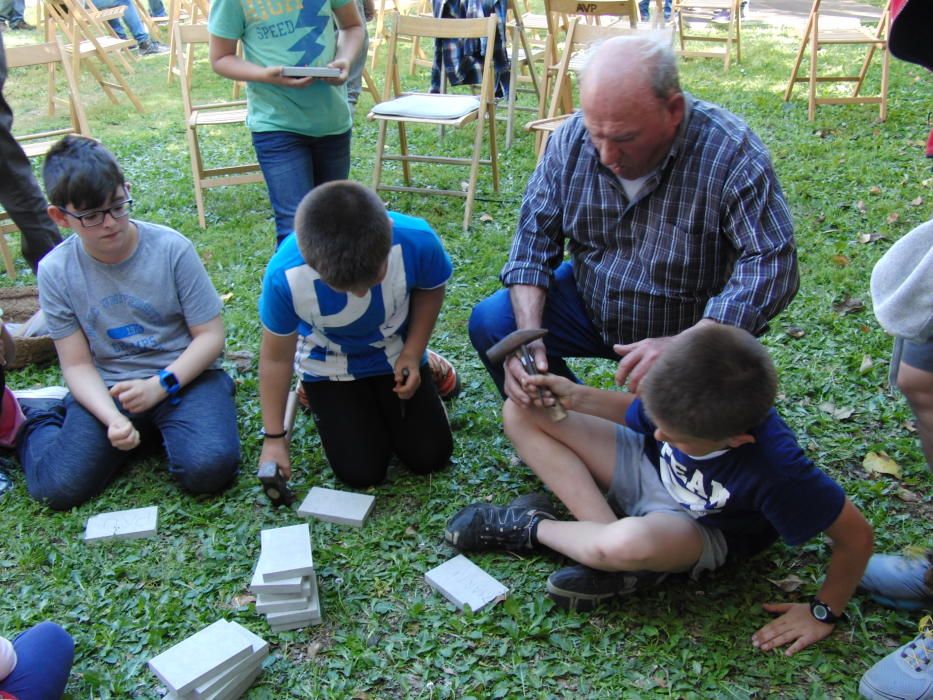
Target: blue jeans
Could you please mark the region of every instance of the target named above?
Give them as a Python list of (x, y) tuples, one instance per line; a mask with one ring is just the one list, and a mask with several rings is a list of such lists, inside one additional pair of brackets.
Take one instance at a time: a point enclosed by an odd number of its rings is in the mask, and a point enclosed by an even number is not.
[(342, 134), (316, 137), (286, 131), (252, 132), (252, 139), (257, 158), (266, 182), (275, 219), (277, 245), (294, 230), (294, 215), (303, 197), (316, 186), (330, 181), (347, 179), (350, 168), (350, 148), (351, 130)]
[(166, 17), (166, 11), (162, 0), (149, 0), (148, 4), (151, 17)]
[(51, 622), (42, 622), (19, 635), (12, 641), (17, 657), (17, 664), (12, 674), (0, 682), (0, 690), (21, 700), (47, 700), (51, 698), (62, 698), (73, 662), (74, 644), (72, 638), (63, 628)]
[(0, 9), (0, 19), (5, 19), (11, 24), (24, 20), (25, 0), (8, 0), (2, 3), (2, 9)]
[[(135, 7), (131, 0), (99, 0), (94, 3), (98, 9), (108, 9), (114, 7), (123, 6), (126, 8), (123, 17), (123, 21), (127, 28), (138, 43), (143, 43), (149, 40), (149, 36)], [(109, 23), (119, 37), (126, 38), (125, 33), (120, 25), (119, 20), (111, 20)]]
[[(642, 20), (649, 18), (649, 5), (651, 4), (651, 0), (641, 0), (639, 4), (639, 9)], [(664, 0), (664, 7), (663, 12), (665, 20), (670, 19), (671, 9), (671, 0)]]
[[(63, 403), (47, 410), (33, 409), (24, 401), (27, 421), (16, 449), (24, 472), (30, 496), (57, 510), (69, 509), (88, 500), (102, 491), (115, 474), (132, 456), (132, 451), (122, 451), (112, 446), (107, 436), (107, 427), (68, 394)], [(208, 370), (179, 392), (177, 405), (165, 400), (142, 414), (123, 413), (130, 417), (145, 442), (149, 442), (160, 433), (168, 461), (168, 471), (188, 490), (195, 493), (215, 493), (229, 486), (237, 473), (240, 454), (234, 398), (234, 382), (221, 370)]]
[[(544, 340), (547, 351), (549, 372), (561, 375), (576, 381), (576, 377), (564, 361), (564, 357), (598, 357), (615, 360), (620, 359), (610, 346), (606, 345), (592, 322), (577, 290), (571, 264), (565, 261), (556, 270), (547, 293), (541, 325), (549, 331)], [(502, 366), (492, 366), (486, 355), (487, 349), (516, 329), (516, 325), (508, 288), (498, 291), (475, 306), (469, 320), (469, 333), (470, 339), (480, 358), (502, 394), (505, 375)]]

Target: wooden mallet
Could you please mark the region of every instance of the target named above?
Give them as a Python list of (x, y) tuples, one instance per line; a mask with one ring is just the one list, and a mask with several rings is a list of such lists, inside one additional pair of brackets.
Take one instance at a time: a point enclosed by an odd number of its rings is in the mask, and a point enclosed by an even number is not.
[[(528, 350), (528, 344), (543, 337), (548, 333), (547, 329), (519, 329), (507, 335), (487, 350), (486, 354), (491, 364), (495, 366), (502, 365), (510, 355), (514, 355), (519, 359), (525, 372), (530, 375), (542, 374), (537, 370), (532, 353)], [(560, 403), (558, 398), (554, 396), (555, 404), (546, 407), (555, 423), (567, 417), (567, 412)], [(544, 405), (544, 390), (538, 386), (538, 396)]]

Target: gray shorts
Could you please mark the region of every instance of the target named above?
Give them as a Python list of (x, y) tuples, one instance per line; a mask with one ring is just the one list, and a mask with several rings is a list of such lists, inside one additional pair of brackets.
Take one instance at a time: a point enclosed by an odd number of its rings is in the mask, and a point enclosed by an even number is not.
[(892, 356), (889, 379), (890, 386), (895, 386), (899, 367), (901, 363), (920, 370), (933, 373), (933, 337), (921, 342), (912, 341), (896, 336)]
[(703, 540), (703, 550), (697, 562), (689, 571), (691, 577), (695, 579), (704, 571), (717, 569), (725, 563), (727, 552), (725, 537), (720, 530), (706, 526), (688, 514), (663, 486), (657, 470), (644, 453), (644, 436), (624, 426), (617, 425), (616, 436), (616, 458), (612, 480), (607, 495), (607, 501), (617, 516), (642, 516), (652, 512), (668, 512), (679, 515), (696, 527)]

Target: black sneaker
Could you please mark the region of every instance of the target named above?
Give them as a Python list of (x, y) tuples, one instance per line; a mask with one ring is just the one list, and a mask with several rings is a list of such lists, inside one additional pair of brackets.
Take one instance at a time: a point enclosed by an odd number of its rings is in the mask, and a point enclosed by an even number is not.
[(463, 551), (477, 551), (500, 548), (516, 551), (532, 551), (538, 547), (534, 532), (540, 519), (556, 519), (552, 513), (536, 508), (501, 506), (479, 503), (475, 503), (462, 509), (449, 520), (445, 530), (445, 540), (455, 547)]
[(140, 56), (161, 54), (168, 53), (170, 49), (164, 45), (155, 40), (150, 39), (139, 43), (137, 49)]
[(24, 20), (17, 20), (9, 23), (9, 28), (14, 31), (27, 30), (33, 30), (36, 28), (32, 25), (31, 25)]
[(533, 492), (518, 496), (509, 503), (508, 507), (512, 508), (527, 509), (535, 509), (549, 515), (553, 519), (557, 519), (557, 512), (551, 501), (545, 493), (541, 492)]
[(566, 610), (589, 611), (601, 603), (608, 601), (616, 597), (628, 595), (640, 589), (655, 585), (661, 582), (668, 576), (668, 572), (656, 572), (644, 571), (606, 572), (578, 564), (560, 569), (549, 576), (547, 583), (547, 592), (557, 605)]

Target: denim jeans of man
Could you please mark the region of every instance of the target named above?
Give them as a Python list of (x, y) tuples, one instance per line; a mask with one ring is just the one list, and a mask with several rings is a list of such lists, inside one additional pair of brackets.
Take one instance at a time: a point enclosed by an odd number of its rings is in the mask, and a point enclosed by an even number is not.
[[(557, 268), (547, 293), (541, 324), (549, 331), (544, 338), (550, 372), (578, 381), (563, 358), (574, 357), (587, 357), (620, 360), (612, 348), (604, 343), (598, 331), (589, 318), (588, 313), (577, 290), (571, 264), (566, 261)], [(470, 339), (480, 358), (501, 393), (503, 392), (504, 372), (502, 365), (492, 366), (486, 355), (490, 347), (517, 328), (508, 289), (502, 289), (478, 303), (472, 311), (468, 326)]]
[(45, 700), (62, 697), (66, 686), (72, 665), (74, 652), (74, 643), (72, 638), (62, 627), (46, 620), (23, 632), (12, 640), (17, 657), (17, 663), (12, 673), (0, 682), (0, 691), (20, 700)]
[(257, 158), (265, 179), (272, 208), (274, 212), (277, 244), (293, 231), (295, 212), (303, 197), (316, 186), (330, 181), (347, 179), (350, 168), (350, 148), (351, 130), (344, 133), (330, 136), (315, 137), (286, 131), (252, 132), (252, 139)]
[[(236, 475), (240, 456), (233, 382), (223, 370), (207, 370), (179, 392), (177, 404), (168, 398), (142, 414), (128, 414), (145, 442), (161, 438), (166, 454), (168, 471), (188, 490), (195, 493), (215, 493), (227, 487)], [(27, 421), (17, 447), (18, 457), (24, 470), (28, 491), (32, 497), (57, 510), (67, 509), (85, 502), (102, 491), (121, 467), (132, 457), (135, 451), (123, 451), (112, 446), (107, 435), (107, 427), (68, 394), (62, 404), (48, 410), (33, 410), (24, 402)]]
[[(137, 43), (141, 44), (149, 40), (149, 35), (146, 31), (144, 26), (135, 6), (131, 0), (97, 0), (94, 5), (99, 9), (108, 9), (114, 7), (122, 6), (126, 8), (123, 17), (123, 22)], [(119, 37), (126, 38), (126, 34), (120, 24), (119, 20), (110, 20), (109, 23)]]
[[(643, 21), (649, 19), (649, 6), (654, 4), (653, 0), (641, 0), (639, 4), (639, 9), (641, 18)], [(671, 0), (664, 0), (663, 13), (665, 20), (669, 19), (671, 14)]]

